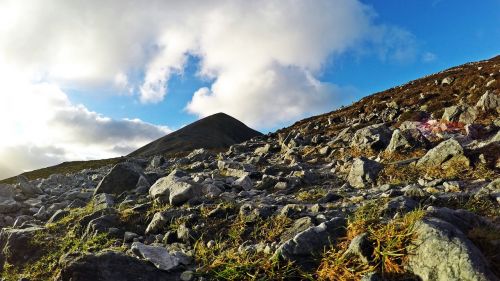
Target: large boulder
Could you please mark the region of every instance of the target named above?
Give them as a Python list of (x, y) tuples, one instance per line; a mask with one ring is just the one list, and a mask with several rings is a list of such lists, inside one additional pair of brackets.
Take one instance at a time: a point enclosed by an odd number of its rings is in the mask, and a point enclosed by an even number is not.
[(115, 165), (111, 170), (99, 183), (96, 189), (94, 194), (105, 193), (118, 195), (126, 191), (130, 190), (135, 189), (138, 181), (142, 174), (139, 167), (133, 164), (128, 162), (123, 162)]
[(138, 280), (145, 281), (168, 280), (179, 280), (178, 273), (171, 273), (158, 269), (147, 261), (143, 261), (137, 258), (126, 255), (120, 252), (109, 251), (96, 254), (88, 254), (80, 256), (65, 256), (60, 261), (61, 270), (56, 279), (58, 281), (93, 281), (97, 280), (102, 281), (134, 281)]
[(475, 120), (477, 117), (477, 110), (473, 107), (472, 107), (465, 105), (457, 105), (445, 108), (444, 112), (441, 119), (448, 121), (455, 122), (459, 121), (459, 122), (467, 124), (472, 124)]
[(500, 95), (488, 91), (483, 95), (482, 95), (478, 102), (477, 101), (476, 107), (484, 111), (490, 110), (494, 110), (498, 112), (500, 112)]
[(370, 160), (366, 158), (362, 157), (355, 159), (352, 165), (347, 179), (350, 185), (354, 187), (361, 188), (367, 187), (370, 184), (374, 184), (379, 173), (382, 169), (383, 165), (376, 161)]
[(176, 269), (180, 264), (180, 259), (172, 255), (170, 255), (166, 248), (160, 246), (156, 246), (146, 245), (142, 243), (138, 242), (134, 242), (131, 247), (131, 251), (138, 257), (143, 259), (153, 264), (157, 269), (168, 271)]
[(438, 145), (432, 149), (427, 152), (417, 163), (418, 166), (439, 166), (449, 160), (455, 157), (460, 157), (464, 159), (464, 160), (468, 162), (467, 158), (464, 155), (464, 151), (461, 145), (454, 139), (449, 139), (442, 142)]
[(223, 174), (227, 176), (237, 177), (238, 178), (251, 175), (252, 173), (256, 171), (256, 169), (253, 165), (239, 162), (231, 161), (227, 161), (219, 160), (217, 164), (218, 166), (219, 171)]
[(337, 217), (322, 223), (320, 225), (311, 227), (299, 233), (289, 240), (284, 243), (276, 250), (275, 255), (283, 259), (299, 262), (307, 262), (311, 257), (320, 255), (322, 253), (340, 238), (346, 236), (346, 219)]
[(31, 228), (19, 229), (13, 229), (3, 228), (0, 232), (0, 267), (1, 269), (6, 261), (10, 264), (19, 266), (23, 264), (32, 258), (37, 256), (40, 248), (30, 242), (37, 232), (43, 230), (43, 228), (37, 227), (29, 227)]
[(43, 191), (36, 185), (31, 182), (24, 176), (18, 176), (17, 179), (18, 182), (15, 187), (19, 190), (20, 190), (23, 195), (30, 197), (35, 197), (36, 195), (43, 194)]
[(350, 144), (351, 147), (365, 148), (369, 148), (377, 150), (385, 149), (389, 143), (391, 138), (392, 132), (385, 124), (381, 123), (382, 124), (377, 124), (368, 126), (360, 129), (356, 131), (354, 135)]
[(486, 281), (499, 280), (491, 271), (486, 260), (479, 249), (470, 241), (462, 231), (453, 225), (443, 220), (436, 218), (426, 218), (416, 224), (416, 231), (415, 250), (413, 254), (408, 257), (408, 269), (424, 281), (439, 281), (458, 280), (463, 281)]
[(183, 172), (178, 170), (173, 170), (168, 176), (161, 178), (152, 185), (149, 191), (150, 196), (154, 199), (157, 199), (161, 202), (167, 202), (173, 205), (180, 205), (191, 199), (195, 198), (202, 195), (203, 191), (202, 187), (198, 184), (189, 179), (189, 177), (185, 177)]

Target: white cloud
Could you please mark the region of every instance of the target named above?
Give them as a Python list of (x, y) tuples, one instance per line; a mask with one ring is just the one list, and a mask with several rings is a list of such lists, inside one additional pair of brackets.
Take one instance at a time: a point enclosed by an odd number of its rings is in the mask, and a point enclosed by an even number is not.
[(36, 150), (42, 159), (36, 163), (52, 163), (61, 159), (100, 158), (121, 154), (169, 130), (137, 120), (114, 120), (90, 111), (82, 105), (72, 104), (63, 90), (69, 87), (84, 92), (92, 92), (96, 89), (113, 87), (118, 95), (132, 95), (144, 104), (162, 102), (167, 94), (169, 81), (172, 76), (182, 74), (190, 55), (199, 58), (199, 77), (212, 82), (209, 87), (198, 89), (186, 107), (186, 111), (201, 117), (215, 112), (224, 111), (257, 128), (268, 128), (308, 115), (330, 110), (351, 92), (343, 87), (323, 82), (319, 78), (325, 63), (342, 54), (352, 50), (378, 54), (382, 60), (410, 61), (419, 55), (415, 37), (405, 29), (377, 23), (375, 11), (358, 0), (328, 0), (306, 1), (284, 0), (213, 0), (209, 1), (129, 0), (76, 0), (72, 1), (58, 0), (34, 1), (0, 0), (0, 124), (5, 136), (0, 139), (0, 157), (25, 146), (25, 156)]
[[(168, 91), (168, 82), (172, 75), (183, 73), (188, 56), (197, 56), (200, 60), (199, 75), (214, 80), (210, 88), (198, 90), (186, 108), (188, 112), (201, 116), (217, 111), (229, 112), (246, 122), (259, 127), (267, 127), (325, 109), (325, 104), (334, 105), (336, 94), (330, 90), (336, 86), (324, 84), (316, 78), (327, 60), (349, 50), (365, 48), (374, 49), (382, 59), (391, 59), (410, 62), (418, 53), (413, 35), (404, 29), (375, 23), (375, 11), (358, 0), (281, 1), (265, 0), (247, 1), (243, 0), (179, 1), (154, 0), (146, 2), (135, 0), (112, 0), (108, 1), (86, 0), (65, 1), (61, 0), (33, 1), (4, 0), (0, 2), (0, 52), (0, 60), (20, 68), (29, 78), (55, 83), (62, 87), (68, 85), (88, 88), (107, 84), (114, 85), (119, 93), (135, 92), (142, 103), (157, 103), (163, 101)], [(138, 73), (144, 73), (141, 79), (129, 79)], [(279, 106), (283, 113), (268, 113)], [(291, 89), (289, 82), (299, 87)], [(259, 81), (257, 77), (268, 80)]]
[(8, 73), (0, 71), (0, 75), (7, 79), (0, 84), (0, 91), (2, 99), (0, 106), (0, 127), (4, 132), (0, 140), (0, 178), (14, 175), (23, 171), (56, 164), (63, 161), (93, 159), (121, 156), (171, 131), (166, 127), (153, 125), (137, 119), (132, 120), (128, 119), (116, 120), (88, 110), (82, 105), (72, 104), (65, 93), (56, 85), (48, 83), (30, 83)]

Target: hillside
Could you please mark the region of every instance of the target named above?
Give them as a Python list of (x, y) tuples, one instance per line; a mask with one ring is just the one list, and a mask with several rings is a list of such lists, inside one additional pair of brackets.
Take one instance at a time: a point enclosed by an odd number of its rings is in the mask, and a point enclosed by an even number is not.
[[(146, 145), (129, 154), (128, 157), (147, 157), (156, 155), (175, 156), (186, 154), (194, 149), (203, 148), (218, 151), (225, 151), (230, 145), (240, 143), (253, 137), (261, 135), (261, 133), (250, 128), (236, 119), (224, 113), (218, 113), (199, 120), (165, 136)], [(30, 180), (47, 178), (53, 174), (59, 174), (74, 173), (86, 169), (94, 169), (113, 164), (125, 161), (127, 157), (119, 157), (110, 159), (66, 162), (56, 165), (23, 173), (20, 175), (25, 177)], [(16, 177), (12, 177), (0, 181), (0, 183), (9, 184), (15, 183)]]
[[(0, 185), (0, 271), (4, 280), (116, 281), (143, 280), (411, 280), (417, 281), (472, 280), (497, 281), (500, 276), (500, 56), (488, 60), (461, 65), (364, 98), (356, 103), (338, 110), (305, 119), (274, 133), (255, 136), (218, 153), (208, 149), (193, 149), (200, 140), (205, 144), (237, 141), (232, 132), (252, 132), (226, 115), (215, 115), (217, 129), (196, 131), (202, 120), (144, 147), (113, 167), (106, 166), (68, 174), (55, 174), (45, 179), (30, 180), (21, 176), (15, 184)], [(232, 124), (227, 132), (224, 124)]]
[(199, 120), (165, 136), (148, 144), (128, 155), (133, 157), (144, 156), (150, 156), (162, 154), (171, 155), (189, 151), (200, 148), (211, 149), (223, 149), (227, 148), (231, 145), (243, 142), (253, 137), (261, 135), (261, 133), (250, 128), (236, 119), (224, 113), (218, 113)]

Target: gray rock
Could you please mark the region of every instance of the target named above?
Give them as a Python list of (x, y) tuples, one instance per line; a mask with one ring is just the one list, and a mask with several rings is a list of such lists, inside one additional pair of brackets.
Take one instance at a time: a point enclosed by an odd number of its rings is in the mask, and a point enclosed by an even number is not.
[(267, 144), (263, 146), (255, 149), (254, 154), (259, 155), (263, 155), (269, 152), (270, 148), (271, 148), (270, 144)]
[[(0, 268), (3, 268), (4, 263), (7, 262), (10, 264), (19, 266), (19, 265), (23, 264), (30, 259), (35, 257), (39, 254), (40, 248), (30, 244), (31, 240), (38, 231), (42, 231), (44, 229), (40, 227), (29, 227), (31, 228), (19, 229), (15, 229), (3, 228), (0, 232)], [(28, 247), (27, 245), (32, 245)]]
[(116, 228), (120, 223), (119, 218), (117, 215), (111, 214), (107, 214), (91, 220), (88, 224), (85, 231), (83, 236), (86, 237), (90, 237), (103, 233), (108, 233), (109, 229), (112, 228)]
[(361, 188), (367, 187), (370, 183), (371, 184), (375, 183), (378, 173), (383, 169), (383, 165), (375, 161), (362, 157), (355, 159), (352, 165), (347, 179), (350, 185), (354, 187)]
[(94, 197), (94, 210), (100, 210), (108, 208), (113, 208), (115, 205), (115, 198), (113, 195), (104, 193), (99, 193), (101, 194), (96, 194)]
[(191, 199), (202, 195), (203, 190), (201, 186), (187, 179), (180, 177), (184, 173), (177, 170), (173, 170), (168, 176), (161, 178), (152, 185), (149, 191), (150, 196), (154, 199), (157, 199), (161, 202), (168, 202), (173, 205), (180, 205)]
[(418, 202), (408, 197), (404, 196), (399, 196), (392, 199), (383, 207), (382, 212), (385, 216), (389, 217), (393, 217), (395, 214), (400, 213), (407, 213), (415, 209), (419, 206)]
[(472, 124), (476, 120), (478, 113), (476, 109), (472, 107), (468, 106), (464, 106), (464, 108), (463, 108), (458, 121), (465, 124)]
[(392, 133), (390, 129), (386, 125), (382, 123), (383, 124), (377, 124), (368, 126), (363, 128), (356, 131), (352, 140), (350, 144), (351, 147), (368, 148), (377, 149), (375, 150), (385, 149), (389, 143), (391, 138)]
[(445, 108), (444, 112), (441, 118), (442, 119), (448, 121), (458, 121), (460, 115), (462, 111), (462, 110), (461, 106), (456, 105), (454, 106), (453, 106)]
[(43, 194), (43, 192), (39, 187), (32, 183), (28, 181), (28, 179), (24, 176), (18, 176), (17, 178), (18, 184), (16, 184), (16, 188), (18, 188), (21, 192), (23, 194), (29, 197), (32, 197), (36, 195)]
[(153, 168), (159, 168), (165, 164), (165, 158), (162, 156), (156, 155), (158, 156), (154, 156), (150, 163), (150, 167)]
[(397, 151), (398, 150), (411, 147), (410, 143), (407, 139), (401, 132), (399, 129), (397, 129), (393, 131), (391, 139), (388, 146), (387, 145), (386, 151), (393, 152)]
[(194, 272), (190, 270), (188, 270), (183, 272), (182, 272), (180, 276), (180, 279), (183, 281), (190, 281), (194, 279)]
[(241, 177), (232, 183), (233, 186), (238, 186), (242, 188), (247, 191), (253, 188), (253, 183), (249, 176), (244, 176), (242, 177)]
[(291, 239), (296, 235), (299, 233), (304, 231), (309, 228), (314, 226), (313, 220), (309, 217), (304, 217), (297, 219), (291, 227), (283, 232), (283, 233), (280, 238), (281, 242), (284, 242)]
[(102, 281), (134, 281), (138, 280), (145, 281), (170, 280), (178, 280), (177, 274), (168, 272), (158, 269), (150, 263), (134, 257), (128, 256), (123, 253), (108, 251), (103, 253), (79, 255), (77, 254), (64, 256), (60, 261), (61, 270), (56, 279), (58, 281), (93, 281), (97, 280)]
[(164, 228), (169, 221), (168, 219), (163, 212), (158, 212), (154, 214), (153, 218), (149, 224), (148, 225), (145, 232), (147, 234), (154, 234)]
[(0, 197), (0, 214), (3, 214), (14, 213), (20, 210), (21, 209), (21, 205), (18, 202), (11, 198), (4, 198)]
[(209, 160), (211, 158), (215, 157), (216, 155), (214, 152), (201, 148), (200, 149), (196, 149), (191, 152), (186, 158), (189, 159), (190, 162), (201, 162)]
[(320, 255), (326, 248), (335, 243), (340, 238), (346, 235), (346, 219), (337, 217), (332, 219), (317, 226), (310, 227), (304, 231), (299, 233), (293, 238), (284, 243), (275, 251), (275, 255), (286, 260), (301, 262), (310, 258), (313, 256)]
[(488, 91), (483, 95), (482, 95), (478, 102), (477, 101), (476, 107), (484, 111), (491, 110), (495, 110), (496, 112), (500, 112), (500, 95)]
[(157, 268), (161, 270), (170, 271), (176, 269), (180, 265), (180, 261), (176, 256), (170, 255), (166, 248), (159, 246), (153, 246), (145, 245), (139, 242), (134, 242), (131, 247), (131, 251), (138, 257), (144, 259), (149, 262), (150, 262)]
[(350, 256), (358, 257), (363, 263), (368, 264), (372, 259), (373, 249), (374, 251), (373, 245), (368, 239), (368, 235), (367, 233), (363, 233), (353, 238), (349, 246), (344, 255), (347, 257), (352, 257)]
[(427, 140), (418, 129), (408, 129), (402, 130), (396, 129), (393, 133), (389, 144), (385, 150), (389, 152), (394, 152), (403, 149), (425, 146), (429, 143)]
[(435, 218), (427, 218), (417, 223), (416, 228), (417, 240), (414, 242), (416, 246), (414, 253), (408, 257), (408, 269), (418, 276), (424, 281), (447, 280), (463, 280), (467, 281), (484, 280), (498, 280), (488, 267), (488, 263), (480, 251), (466, 236), (463, 232), (451, 224), (442, 220)]
[(99, 183), (96, 189), (94, 194), (105, 193), (118, 195), (125, 191), (131, 190), (136, 188), (137, 183), (142, 173), (139, 170), (138, 166), (128, 162), (120, 163), (115, 165), (111, 170)]
[(464, 152), (462, 146), (454, 139), (449, 139), (442, 142), (438, 145), (432, 149), (427, 152), (417, 163), (418, 166), (440, 166), (440, 165), (454, 157), (461, 156), (466, 157), (463, 156)]
[(238, 178), (242, 177), (247, 176), (256, 171), (255, 167), (253, 165), (239, 162), (231, 161), (225, 161), (219, 160), (217, 163), (219, 171), (223, 174), (227, 176), (230, 176)]

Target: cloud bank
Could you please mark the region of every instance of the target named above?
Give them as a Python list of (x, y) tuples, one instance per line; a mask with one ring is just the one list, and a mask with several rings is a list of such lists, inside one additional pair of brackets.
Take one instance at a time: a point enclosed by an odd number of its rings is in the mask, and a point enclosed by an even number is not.
[[(25, 81), (10, 79), (0, 83), (0, 90), (2, 101), (0, 105), (0, 126), (3, 132), (0, 141), (0, 178), (11, 176), (21, 172), (51, 165), (68, 160), (81, 160), (113, 157), (125, 154), (145, 144), (170, 132), (168, 128), (147, 123), (140, 120), (121, 119), (116, 120), (88, 110), (85, 106), (72, 104), (65, 93), (58, 86), (47, 83), (41, 83), (31, 84)], [(10, 75), (5, 73), (2, 77)]]
[[(63, 90), (70, 88), (85, 92), (106, 88), (120, 95), (128, 95), (147, 106), (152, 103), (167, 102), (169, 80), (175, 75), (182, 75), (191, 56), (199, 61), (197, 77), (211, 82), (209, 86), (196, 90), (185, 107), (186, 112), (202, 117), (218, 112), (225, 112), (256, 128), (271, 128), (301, 117), (331, 110), (350, 94), (348, 89), (320, 80), (322, 70), (338, 56), (349, 52), (379, 56), (383, 60), (410, 60), (420, 55), (413, 35), (401, 28), (378, 23), (375, 11), (358, 0), (324, 0), (308, 1), (286, 0), (236, 0), (184, 1), (151, 0), (146, 2), (137, 0), (57, 0), (35, 1), (0, 0), (0, 123), (7, 136), (0, 139), (0, 158), (15, 159), (21, 163), (13, 165), (27, 169), (67, 159), (101, 158), (126, 153), (139, 145), (164, 134), (169, 129), (137, 120), (114, 120), (88, 110), (85, 106), (72, 104)], [(32, 164), (24, 163), (22, 159), (35, 159)]]
[(182, 73), (190, 55), (199, 58), (199, 77), (213, 81), (210, 87), (199, 89), (186, 106), (187, 112), (203, 117), (215, 112), (224, 111), (253, 126), (268, 127), (307, 115), (331, 109), (343, 94), (340, 88), (318, 80), (318, 76), (326, 63), (336, 56), (355, 49), (371, 50), (384, 59), (407, 60), (417, 56), (412, 34), (402, 29), (376, 23), (376, 14), (371, 8), (356, 0), (280, 1), (266, 0), (246, 1), (242, 0), (180, 1), (151, 0), (147, 2), (132, 0), (80, 0), (72, 1), (54, 0), (29, 2), (4, 0), (0, 2), (0, 41), (1, 59), (8, 64), (20, 66), (31, 78), (54, 82), (62, 86), (68, 85), (86, 87), (112, 85), (126, 94), (134, 93), (139, 101), (146, 104), (162, 102), (168, 92), (168, 81), (174, 75)]

